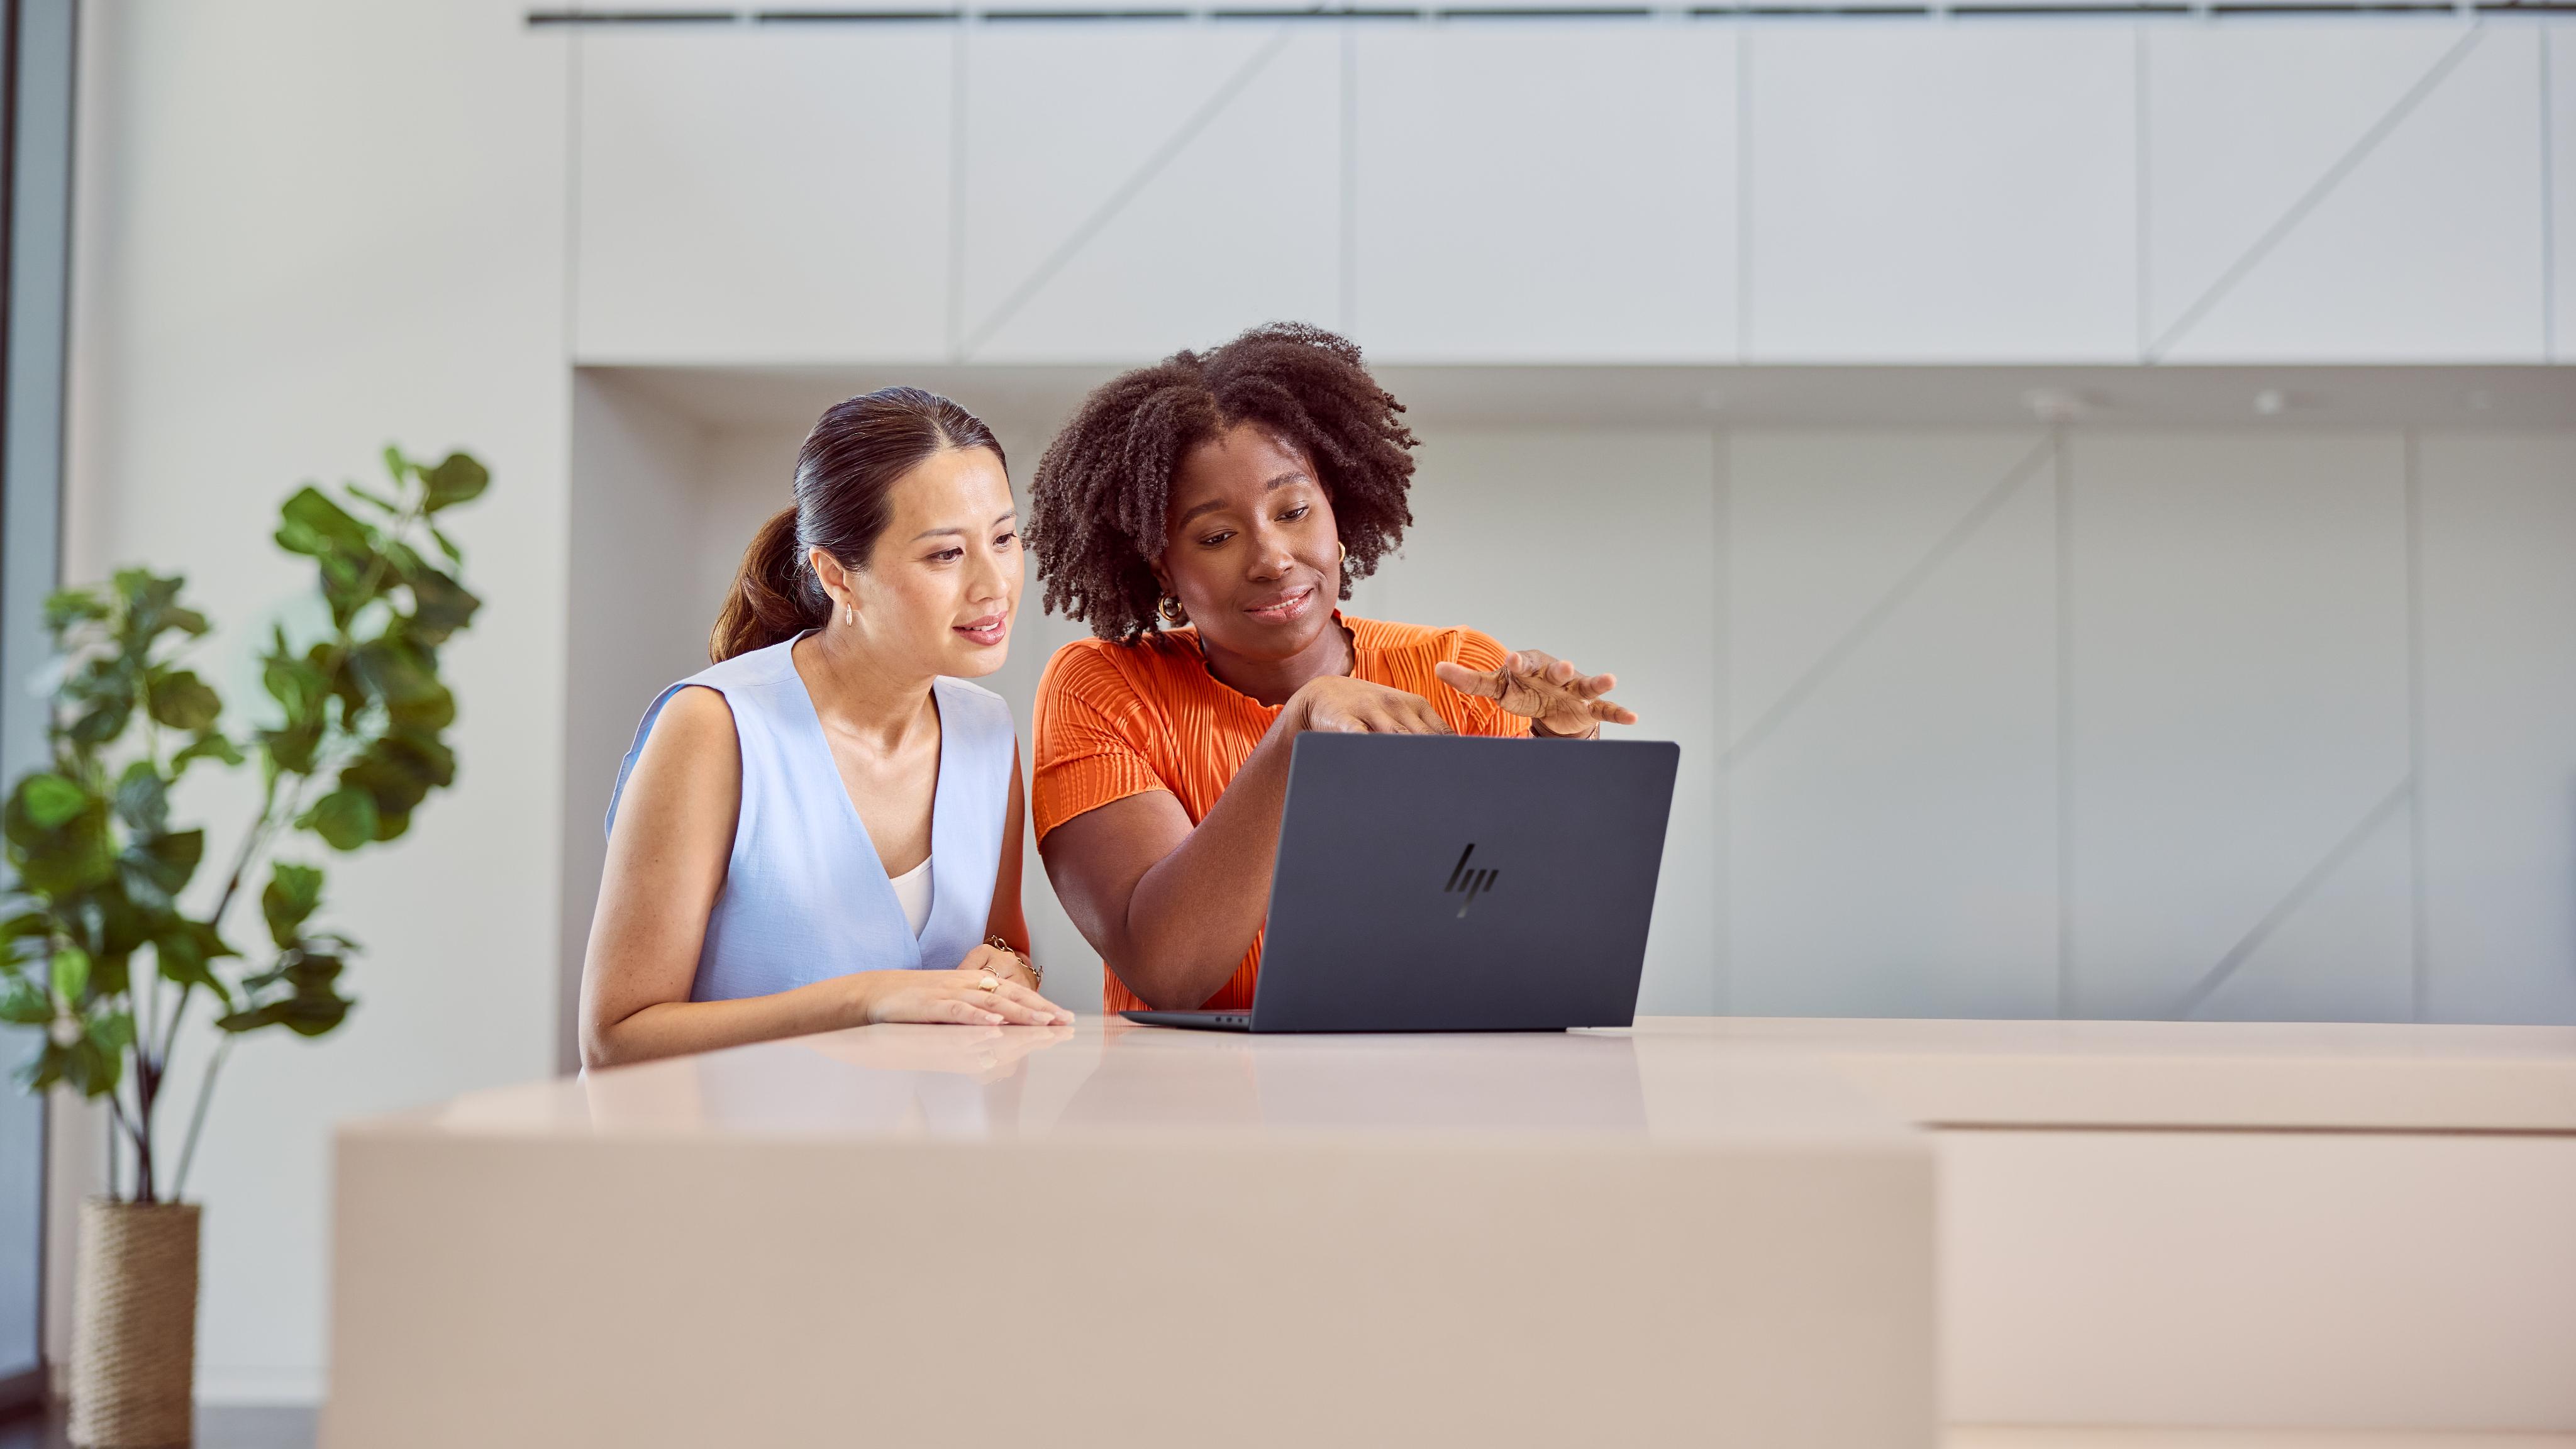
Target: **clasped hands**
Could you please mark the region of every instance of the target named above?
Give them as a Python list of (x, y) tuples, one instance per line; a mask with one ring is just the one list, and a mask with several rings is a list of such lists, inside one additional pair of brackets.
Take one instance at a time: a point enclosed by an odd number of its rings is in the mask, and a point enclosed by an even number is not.
[[(1570, 663), (1538, 651), (1519, 651), (1506, 655), (1494, 671), (1478, 671), (1445, 660), (1433, 666), (1440, 681), (1466, 695), (1494, 700), (1503, 710), (1531, 719), (1534, 732), (1555, 736), (1589, 736), (1602, 724), (1636, 724), (1636, 714), (1607, 697), (1617, 682), (1612, 674), (1586, 675)], [(1344, 676), (1329, 676), (1310, 681), (1291, 699), (1290, 710), (1302, 711), (1298, 727), (1328, 732), (1434, 734), (1454, 732), (1431, 701), (1409, 691)]]

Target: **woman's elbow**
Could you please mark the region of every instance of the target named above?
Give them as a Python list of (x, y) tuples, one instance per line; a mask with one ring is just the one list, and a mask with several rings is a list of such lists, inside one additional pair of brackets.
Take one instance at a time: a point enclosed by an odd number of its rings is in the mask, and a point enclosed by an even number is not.
[(630, 1032), (622, 1030), (627, 1019), (607, 1020), (586, 1008), (581, 1014), (577, 1035), (581, 1064), (585, 1070), (624, 1065), (642, 1059)]

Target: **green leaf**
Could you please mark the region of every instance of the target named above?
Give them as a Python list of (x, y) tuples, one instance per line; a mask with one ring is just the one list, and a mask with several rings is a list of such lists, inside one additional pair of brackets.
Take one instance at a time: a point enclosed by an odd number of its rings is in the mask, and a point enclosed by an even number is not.
[(484, 465), (464, 452), (454, 452), (422, 474), (425, 487), (424, 511), (434, 513), (447, 507), (466, 502), (481, 495), (489, 485), (489, 474)]
[(388, 443), (381, 454), (389, 476), (399, 487), (417, 467), (401, 451), (397, 445)]
[(300, 938), (302, 925), (318, 907), (325, 874), (320, 868), (281, 861), (273, 864), (271, 880), (262, 893), (261, 907), (274, 941), (282, 950), (294, 947)]
[[(144, 568), (130, 567), (116, 571), (110, 580), (125, 614), (119, 636), (127, 651), (139, 657), (157, 636), (173, 626), (169, 616), (185, 583), (180, 576), (160, 576)], [(189, 611), (192, 618), (202, 619)]]
[(230, 766), (240, 766), (244, 761), (244, 754), (229, 738), (219, 732), (208, 730), (197, 735), (173, 757), (172, 768), (174, 777), (199, 758), (212, 758)]
[(90, 959), (87, 953), (76, 947), (57, 948), (53, 956), (50, 969), (50, 981), (54, 995), (64, 1002), (77, 1002), (89, 982)]
[(93, 747), (110, 743), (122, 734), (132, 715), (133, 701), (129, 695), (101, 699), (89, 709), (78, 716), (66, 732), (77, 743)]
[(0, 1021), (26, 1026), (44, 1026), (49, 1024), (55, 1014), (52, 1000), (46, 991), (24, 977), (13, 977), (0, 984)]
[(85, 1034), (80, 1040), (69, 1048), (69, 1066), (64, 1076), (77, 1088), (93, 1098), (113, 1094), (122, 1079), (123, 1054), (112, 1054), (101, 1050), (96, 1042)]
[(86, 794), (81, 809), (69, 819), (50, 829), (39, 825), (27, 814), (27, 786), (30, 776), (10, 796), (1, 828), (10, 846), (9, 858), (20, 870), (20, 889), (60, 899), (113, 879), (116, 866), (107, 802)]
[(130, 764), (119, 779), (114, 793), (114, 808), (119, 818), (135, 831), (148, 834), (157, 833), (166, 828), (168, 813), (166, 781), (149, 761), (137, 760)]
[(393, 640), (375, 640), (359, 646), (350, 655), (350, 666), (369, 692), (393, 707), (421, 704), (447, 695), (432, 663), (418, 650)]
[(124, 995), (130, 988), (130, 958), (121, 952), (96, 955), (92, 959), (89, 987), (94, 997), (101, 999), (110, 999)]
[(394, 733), (376, 741), (340, 772), (340, 786), (365, 791), (375, 803), (379, 818), (376, 839), (389, 839), (401, 833), (402, 826), (388, 817), (405, 817), (424, 800), (430, 791), (453, 783), (455, 762), (451, 751), (434, 739)]
[(169, 910), (171, 898), (183, 889), (202, 859), (204, 843), (203, 829), (157, 835), (132, 845), (122, 857), (129, 892), (141, 903), (158, 910)]
[(399, 538), (387, 537), (382, 542), (379, 550), (394, 578), (407, 581), (415, 572), (427, 566), (417, 552)]
[(322, 701), (329, 694), (329, 680), (323, 669), (308, 659), (280, 652), (263, 659), (263, 687), (283, 707), (289, 721), (300, 721), (316, 716)]
[(398, 515), (403, 511), (400, 505), (353, 483), (344, 484), (346, 491), (354, 497), (390, 515)]
[(148, 679), (152, 718), (166, 727), (193, 732), (203, 731), (212, 727), (220, 715), (222, 704), (218, 693), (191, 670), (157, 671)]
[(279, 772), (299, 775), (309, 774), (314, 767), (324, 727), (319, 721), (282, 730), (263, 730), (259, 732), (259, 743)]
[(0, 942), (49, 936), (52, 929), (52, 918), (45, 912), (31, 909), (0, 922)]
[(389, 703), (387, 707), (388, 724), (395, 732), (426, 744), (436, 744), (439, 732), (455, 721), (454, 697), (443, 688), (436, 694), (428, 698), (400, 703)]
[(213, 973), (209, 964), (215, 959), (237, 955), (207, 924), (176, 918), (154, 942), (158, 972), (166, 981), (210, 988), (228, 1010), (233, 1006), (233, 994), (223, 981)]
[(43, 607), (44, 622), (50, 633), (58, 635), (79, 622), (104, 620), (111, 614), (111, 605), (92, 589), (62, 589), (48, 596)]
[(64, 702), (83, 703), (112, 699), (132, 700), (134, 677), (121, 657), (113, 655), (92, 655), (65, 674), (57, 692)]
[(132, 1045), (136, 1038), (133, 1017), (123, 1010), (91, 1017), (87, 1024), (87, 1036), (100, 1052), (113, 1057)]
[(281, 504), (281, 524), (275, 535), (276, 542), (287, 551), (329, 561), (334, 555), (370, 553), (372, 546), (367, 528), (314, 486), (306, 485)]
[(462, 554), (460, 548), (444, 533), (433, 524), (425, 525), (432, 539), (451, 564), (462, 565)]
[(285, 985), (290, 993), (217, 1019), (217, 1027), (228, 1032), (242, 1032), (279, 1024), (307, 1037), (323, 1035), (342, 1023), (353, 1003), (338, 992), (336, 983), (345, 963), (335, 937), (318, 936), (282, 953), (277, 967), (251, 979), (250, 984), (263, 989)]
[(41, 830), (57, 829), (78, 815), (90, 800), (88, 793), (71, 780), (55, 773), (36, 773), (22, 780), (18, 789), (22, 809), (27, 819)]
[(449, 575), (423, 565), (408, 577), (415, 601), (410, 632), (423, 643), (434, 645), (444, 642), (456, 631), (467, 628), (482, 602)]
[(354, 850), (374, 839), (377, 822), (377, 812), (373, 799), (362, 790), (340, 788), (325, 796), (296, 823), (300, 826), (312, 829), (334, 848), (344, 851)]
[(201, 612), (187, 608), (174, 606), (164, 611), (162, 621), (166, 626), (193, 637), (201, 637), (210, 631), (211, 625)]
[(318, 643), (308, 652), (308, 661), (326, 679), (326, 698), (335, 698), (341, 702), (341, 720), (344, 725), (355, 719), (368, 707), (371, 697), (368, 687), (355, 668), (352, 653), (342, 653), (325, 644)]

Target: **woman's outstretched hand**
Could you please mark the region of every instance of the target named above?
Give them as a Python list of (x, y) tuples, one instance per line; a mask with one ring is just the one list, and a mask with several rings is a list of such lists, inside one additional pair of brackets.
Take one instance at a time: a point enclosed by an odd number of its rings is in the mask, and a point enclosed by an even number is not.
[(1445, 683), (1464, 694), (1494, 700), (1505, 710), (1531, 719), (1538, 730), (1553, 736), (1593, 735), (1601, 723), (1631, 725), (1637, 722), (1636, 714), (1606, 697), (1617, 681), (1612, 674), (1586, 675), (1567, 662), (1535, 650), (1508, 653), (1494, 671), (1476, 671), (1446, 660), (1435, 664), (1435, 673)]

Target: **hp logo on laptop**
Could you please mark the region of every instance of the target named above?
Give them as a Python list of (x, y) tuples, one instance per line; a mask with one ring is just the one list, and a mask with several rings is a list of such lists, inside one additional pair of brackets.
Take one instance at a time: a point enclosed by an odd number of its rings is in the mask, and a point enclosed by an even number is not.
[(1470, 843), (1460, 857), (1444, 889), (1444, 893), (1464, 893), (1464, 898), (1457, 912), (1457, 918), (1464, 918), (1477, 895), (1491, 893), (1499, 873), (1497, 869), (1471, 869), (1469, 863), (1476, 845)]

